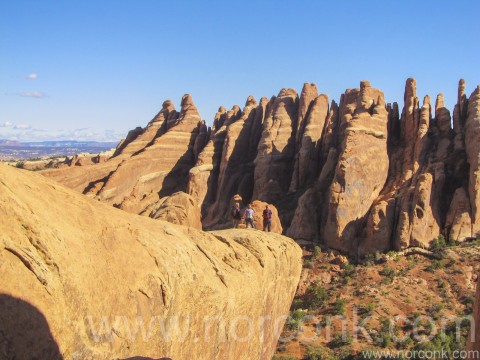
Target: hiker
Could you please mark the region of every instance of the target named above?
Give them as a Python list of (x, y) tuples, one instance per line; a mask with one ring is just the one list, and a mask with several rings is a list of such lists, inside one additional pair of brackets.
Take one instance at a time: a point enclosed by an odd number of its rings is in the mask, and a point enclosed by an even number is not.
[(232, 206), (231, 214), (233, 219), (233, 227), (236, 228), (237, 228), (240, 223), (241, 219), (241, 214), (240, 205), (237, 201), (234, 206)]
[(254, 221), (254, 215), (255, 213), (251, 205), (250, 203), (244, 213), (244, 216), (246, 228), (252, 227), (250, 228), (255, 228)]
[(263, 211), (263, 231), (267, 231), (267, 228), (269, 233), (271, 230), (271, 226), (272, 212), (269, 207), (269, 205), (266, 205), (264, 210)]

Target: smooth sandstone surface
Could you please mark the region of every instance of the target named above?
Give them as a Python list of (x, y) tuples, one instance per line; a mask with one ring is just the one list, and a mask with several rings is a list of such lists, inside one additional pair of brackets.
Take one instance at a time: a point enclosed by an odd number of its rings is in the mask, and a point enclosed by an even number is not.
[(0, 357), (34, 358), (107, 359), (140, 356), (156, 358), (166, 357), (174, 359), (271, 359), (294, 294), (301, 272), (301, 249), (290, 239), (280, 235), (248, 230), (231, 230), (206, 233), (195, 229), (128, 213), (91, 199), (35, 173), (0, 165), (0, 349)]

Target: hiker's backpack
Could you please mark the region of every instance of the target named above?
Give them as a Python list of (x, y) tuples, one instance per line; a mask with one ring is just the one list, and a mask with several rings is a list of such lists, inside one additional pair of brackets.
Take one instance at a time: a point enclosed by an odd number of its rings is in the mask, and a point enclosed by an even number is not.
[(271, 219), (272, 212), (270, 211), (272, 210), (265, 210), (264, 209), (263, 214), (264, 219), (269, 220)]

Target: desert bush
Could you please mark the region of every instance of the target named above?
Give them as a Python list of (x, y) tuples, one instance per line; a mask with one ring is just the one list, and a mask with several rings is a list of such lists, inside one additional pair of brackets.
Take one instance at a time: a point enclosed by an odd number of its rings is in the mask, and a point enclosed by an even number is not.
[(387, 284), (392, 283), (395, 276), (397, 276), (397, 274), (396, 270), (388, 265), (387, 265), (378, 273), (383, 276), (385, 277), (382, 280), (382, 284)]
[(304, 360), (339, 360), (339, 357), (318, 345), (311, 345), (307, 347), (306, 356), (305, 354)]
[(344, 271), (344, 276), (350, 276), (354, 274), (355, 270), (355, 266), (349, 263), (345, 263), (347, 264), (343, 264), (341, 267)]
[(272, 360), (297, 360), (297, 358), (295, 357), (283, 355), (274, 355), (272, 358)]
[(310, 269), (311, 269), (315, 266), (314, 265), (312, 260), (308, 260), (304, 261), (304, 267)]
[(431, 264), (425, 268), (426, 271), (434, 273), (437, 270), (444, 268), (444, 265), (442, 261), (438, 260), (433, 260)]
[(318, 284), (312, 284), (307, 290), (306, 294), (309, 299), (309, 308), (316, 307), (323, 307), (330, 296), (322, 286)]
[(374, 254), (369, 254), (365, 256), (362, 261), (361, 264), (365, 266), (371, 266), (375, 265), (375, 258)]
[(340, 315), (344, 316), (346, 311), (346, 303), (345, 299), (339, 298), (337, 298), (334, 303), (333, 306), (333, 311), (335, 315)]
[(335, 347), (339, 347), (351, 344), (353, 341), (353, 340), (352, 336), (348, 333), (343, 334), (341, 333), (335, 333), (332, 340), (329, 344), (330, 346)]
[(307, 314), (307, 312), (301, 309), (297, 309), (296, 311), (295, 309), (287, 320), (285, 325), (288, 330), (295, 330), (299, 329), (299, 327), (302, 321)]
[(393, 341), (391, 332), (393, 331), (394, 334), (398, 333), (398, 329), (396, 326), (392, 327), (391, 320), (388, 318), (381, 318), (380, 321), (381, 326), (378, 333), (377, 341), (378, 345), (385, 348), (391, 346)]
[(447, 243), (445, 238), (441, 233), (436, 240), (435, 238), (434, 242), (433, 240), (430, 246), (430, 250), (434, 252), (440, 252), (444, 250), (447, 246)]
[(376, 306), (375, 305), (373, 302), (368, 302), (368, 304), (367, 302), (363, 308), (364, 309), (366, 313), (372, 313), (375, 309)]

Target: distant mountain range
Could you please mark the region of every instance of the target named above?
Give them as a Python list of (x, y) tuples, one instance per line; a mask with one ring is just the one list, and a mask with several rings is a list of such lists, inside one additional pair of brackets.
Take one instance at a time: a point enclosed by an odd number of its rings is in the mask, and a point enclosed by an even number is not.
[(0, 160), (16, 160), (36, 158), (47, 157), (70, 156), (85, 152), (92, 153), (99, 153), (116, 147), (117, 143), (115, 142), (78, 141), (73, 140), (63, 141), (22, 142), (12, 140), (0, 139)]
[(91, 147), (102, 147), (104, 146), (109, 148), (114, 147), (118, 144), (115, 142), (108, 142), (86, 141), (67, 140), (61, 141), (52, 141), (30, 142), (21, 142), (13, 140), (0, 139), (0, 145), (7, 146), (20, 146), (43, 147), (64, 147), (68, 146)]

